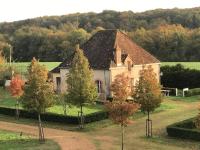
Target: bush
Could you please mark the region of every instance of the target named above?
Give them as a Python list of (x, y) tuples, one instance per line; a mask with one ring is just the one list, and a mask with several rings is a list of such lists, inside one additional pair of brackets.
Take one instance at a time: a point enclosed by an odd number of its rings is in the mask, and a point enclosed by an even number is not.
[(0, 86), (3, 87), (4, 87), (5, 83), (5, 80), (1, 79), (3, 80), (0, 80)]
[(196, 128), (194, 122), (194, 118), (190, 118), (192, 119), (185, 120), (168, 126), (167, 128), (167, 132), (169, 136), (178, 138), (189, 139), (193, 140), (200, 141), (200, 130)]
[(186, 88), (196, 88), (200, 87), (200, 79), (199, 81), (200, 76), (200, 72), (199, 70), (184, 68), (183, 65), (179, 64), (175, 65), (177, 66), (165, 66), (161, 67), (161, 72), (163, 72), (163, 76), (161, 76), (161, 83), (163, 86), (164, 87), (177, 88), (181, 89)]
[(200, 95), (200, 88), (195, 88), (193, 89), (189, 89), (189, 90), (185, 92), (185, 96), (189, 97), (190, 96)]
[[(41, 117), (42, 121), (53, 122), (61, 123), (74, 124), (78, 124), (78, 117), (74, 116), (66, 116), (61, 114), (47, 113), (43, 113), (45, 114), (41, 114)], [(90, 114), (85, 116), (85, 123), (89, 123), (102, 120), (108, 118), (108, 114), (109, 113), (101, 111), (103, 112), (98, 112)], [(38, 119), (38, 116), (36, 112), (29, 112), (25, 110), (20, 110), (20, 117), (25, 118)], [(0, 107), (0, 114), (11, 116), (14, 116), (16, 111), (15, 109), (11, 108)]]

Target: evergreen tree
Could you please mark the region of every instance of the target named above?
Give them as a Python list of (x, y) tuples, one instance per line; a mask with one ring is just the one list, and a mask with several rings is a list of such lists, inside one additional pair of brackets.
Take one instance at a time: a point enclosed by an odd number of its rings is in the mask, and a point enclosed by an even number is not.
[(25, 87), (24, 93), (22, 97), (22, 106), (29, 111), (37, 112), (39, 124), (38, 123), (39, 131), (39, 138), (40, 142), (44, 142), (44, 134), (42, 125), (41, 120), (41, 116), (40, 118), (41, 113), (44, 113), (47, 108), (52, 106), (54, 103), (54, 95), (53, 86), (51, 83), (47, 82), (48, 78), (48, 72), (45, 66), (39, 64), (39, 63), (34, 57), (29, 67), (28, 68), (28, 81), (26, 86)]
[(84, 103), (89, 102), (93, 102), (97, 97), (97, 92), (95, 84), (93, 80), (93, 75), (92, 71), (89, 67), (89, 63), (87, 59), (84, 55), (82, 50), (81, 50), (78, 45), (76, 48), (75, 54), (73, 59), (71, 68), (69, 69), (69, 73), (67, 76), (67, 81), (66, 81), (68, 86), (67, 93), (67, 97), (70, 101), (73, 104), (79, 107), (80, 107), (80, 128), (83, 128), (83, 107)]

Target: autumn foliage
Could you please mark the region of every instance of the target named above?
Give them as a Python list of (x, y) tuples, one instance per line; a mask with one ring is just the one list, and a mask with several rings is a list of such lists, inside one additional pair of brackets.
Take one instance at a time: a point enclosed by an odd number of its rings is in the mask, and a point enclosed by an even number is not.
[(136, 84), (135, 90), (133, 94), (134, 99), (137, 103), (141, 104), (141, 110), (144, 112), (151, 112), (155, 110), (155, 108), (159, 107), (162, 100), (161, 92), (161, 88), (159, 83), (156, 77), (156, 75), (151, 66), (147, 66), (146, 68), (144, 67), (140, 72), (140, 76), (139, 80)]
[(114, 123), (122, 125), (121, 126), (122, 141), (121, 148), (123, 150), (124, 148), (124, 127), (126, 127), (130, 122), (129, 117), (135, 113), (138, 110), (139, 106), (139, 105), (133, 102), (128, 102), (127, 100), (130, 95), (131, 95), (131, 91), (130, 78), (123, 73), (116, 76), (115, 79), (111, 85), (111, 90), (113, 93), (113, 101), (106, 104), (107, 109), (108, 109), (111, 120), (113, 120)]
[(129, 120), (129, 116), (130, 116), (138, 110), (138, 105), (137, 105), (134, 103), (130, 103), (126, 102), (120, 103), (112, 102), (114, 103), (109, 103), (106, 105), (109, 111), (110, 117), (113, 121), (114, 123), (123, 125), (124, 126), (125, 126), (132, 122)]
[(25, 83), (22, 79), (20, 75), (15, 75), (12, 79), (10, 83), (10, 85), (9, 89), (11, 93), (12, 96), (15, 97), (19, 97), (23, 95), (23, 88)]
[(131, 93), (130, 78), (124, 74), (120, 74), (116, 76), (114, 81), (111, 86), (111, 90), (113, 94), (113, 100), (116, 101), (122, 102), (126, 101), (128, 97), (129, 97)]
[(153, 112), (156, 108), (160, 106), (161, 102), (162, 102), (161, 89), (159, 82), (156, 77), (156, 73), (153, 70), (152, 65), (151, 67), (150, 65), (146, 67), (144, 65), (143, 68), (140, 72), (140, 75), (139, 80), (136, 84), (135, 91), (134, 89), (133, 97), (135, 102), (140, 104), (142, 112), (147, 113), (148, 118), (146, 121), (146, 135), (149, 137), (153, 136), (152, 135), (152, 121), (150, 118), (150, 112)]
[(111, 90), (113, 94), (113, 100), (112, 102), (108, 102), (106, 105), (109, 111), (110, 117), (115, 123), (123, 125), (127, 125), (127, 124), (129, 121), (129, 116), (131, 116), (138, 108), (139, 107), (138, 104), (131, 102), (126, 101), (131, 94), (131, 91), (130, 78), (123, 73), (116, 76), (114, 81), (111, 85)]

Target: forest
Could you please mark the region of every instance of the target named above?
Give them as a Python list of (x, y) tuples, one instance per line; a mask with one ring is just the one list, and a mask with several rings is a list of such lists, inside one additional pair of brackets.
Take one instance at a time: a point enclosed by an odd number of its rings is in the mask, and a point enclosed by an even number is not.
[(121, 12), (106, 10), (100, 13), (88, 12), (90, 13), (79, 13), (60, 16), (53, 16), (47, 17), (47, 16), (19, 21), (11, 22), (4, 22), (0, 23), (0, 50), (7, 59), (9, 55), (10, 47), (12, 47), (12, 55), (15, 62), (22, 62), (30, 61), (34, 56), (42, 61), (62, 61), (68, 57), (70, 57), (76, 44), (82, 44), (98, 31), (106, 29), (119, 29), (129, 35), (135, 42), (154, 55), (161, 61), (200, 61), (200, 7), (195, 8), (185, 9), (158, 9), (139, 13), (135, 13), (131, 11)]

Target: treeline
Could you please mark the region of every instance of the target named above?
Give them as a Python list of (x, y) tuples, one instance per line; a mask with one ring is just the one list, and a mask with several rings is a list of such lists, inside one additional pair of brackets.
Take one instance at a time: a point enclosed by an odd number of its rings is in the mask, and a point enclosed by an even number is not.
[(108, 11), (104, 11), (101, 13), (91, 13), (73, 14), (61, 16), (43, 17), (8, 23), (0, 23), (0, 50), (2, 50), (5, 56), (9, 56), (9, 47), (7, 43), (11, 44), (13, 47), (13, 57), (15, 61), (30, 61), (34, 55), (42, 61), (61, 61), (65, 58), (70, 56), (76, 43), (82, 44), (96, 32), (103, 29), (119, 29), (127, 33), (133, 40), (156, 56), (156, 57), (162, 61), (200, 61), (200, 8), (185, 9), (160, 9), (138, 13), (134, 13), (131, 11), (124, 12)]
[(181, 25), (162, 25), (154, 29), (151, 29), (147, 30), (143, 28), (137, 29), (137, 30), (133, 32), (129, 32), (129, 35), (133, 40), (151, 53), (155, 55), (159, 60), (164, 61), (199, 61), (200, 59), (200, 28), (191, 29), (182, 27)]

